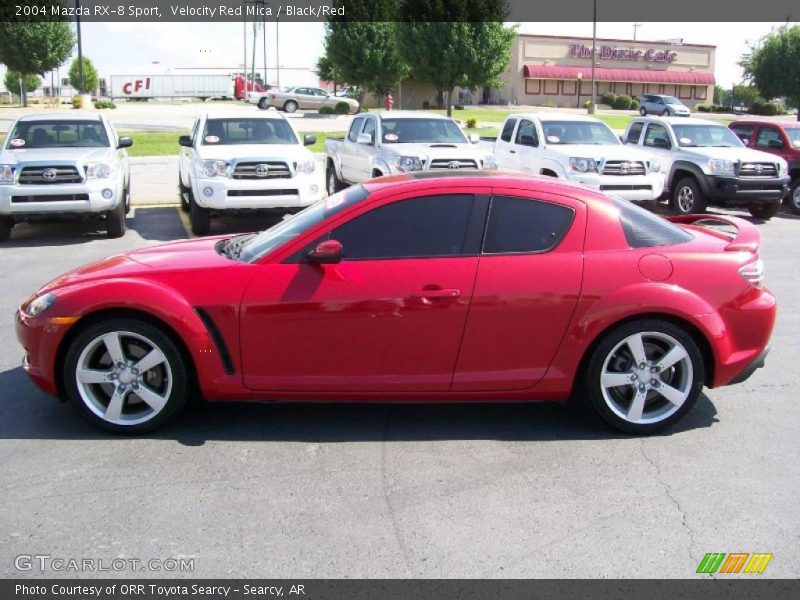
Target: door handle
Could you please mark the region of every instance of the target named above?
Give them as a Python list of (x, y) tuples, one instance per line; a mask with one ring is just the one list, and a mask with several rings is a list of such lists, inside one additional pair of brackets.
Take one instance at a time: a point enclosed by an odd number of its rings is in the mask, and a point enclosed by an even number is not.
[(447, 288), (449, 289), (425, 289), (412, 293), (412, 297), (420, 299), (423, 304), (433, 304), (435, 301), (449, 299), (455, 299), (460, 297), (461, 293), (460, 289)]
[(517, 152), (516, 151), (512, 149), (513, 150), (509, 150), (509, 153), (513, 154)]

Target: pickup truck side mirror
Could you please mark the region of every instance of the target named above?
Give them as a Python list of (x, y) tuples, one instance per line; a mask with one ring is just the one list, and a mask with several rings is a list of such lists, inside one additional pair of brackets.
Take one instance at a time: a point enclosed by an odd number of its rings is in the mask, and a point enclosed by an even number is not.
[(767, 147), (774, 149), (783, 149), (784, 145), (783, 141), (779, 139), (770, 139), (767, 144)]
[(183, 147), (187, 147), (191, 148), (193, 145), (191, 136), (187, 135), (184, 135), (180, 136), (178, 141), (179, 145)]
[(671, 144), (667, 139), (658, 137), (660, 138), (654, 138), (652, 144), (654, 147), (666, 149), (671, 149)]
[(304, 137), (304, 145), (307, 146), (315, 144), (317, 140), (316, 135), (312, 134), (305, 134)]
[(133, 145), (133, 141), (131, 137), (125, 136), (123, 136), (118, 138), (118, 144), (117, 148), (119, 149), (131, 147)]
[(367, 133), (360, 133), (357, 137), (357, 143), (360, 144), (370, 145), (373, 143), (372, 136), (371, 134)]
[(477, 144), (480, 140), (480, 136), (475, 133), (471, 133), (469, 137), (469, 142), (473, 144)]
[(625, 139), (624, 135), (619, 135), (621, 136), (618, 136), (621, 143), (626, 143), (626, 139)]
[(335, 264), (341, 262), (342, 256), (342, 244), (336, 240), (327, 240), (320, 243), (313, 249), (309, 251), (306, 255), (308, 262), (316, 264)]

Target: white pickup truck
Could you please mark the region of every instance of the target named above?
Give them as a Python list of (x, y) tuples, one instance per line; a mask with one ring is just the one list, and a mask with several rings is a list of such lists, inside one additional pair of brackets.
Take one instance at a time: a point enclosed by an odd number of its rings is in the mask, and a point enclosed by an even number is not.
[(121, 237), (125, 231), (125, 216), (130, 207), (130, 181), (128, 157), (125, 149), (133, 144), (130, 137), (119, 137), (111, 125), (102, 115), (70, 113), (23, 116), (13, 123), (0, 150), (0, 241), (9, 241), (14, 224), (21, 221), (33, 221), (69, 215), (96, 216), (104, 219), (108, 237)]
[(323, 182), (316, 168), (316, 159), (306, 147), (316, 142), (316, 136), (307, 133), (301, 140), (291, 123), (281, 114), (271, 110), (252, 116), (244, 117), (239, 113), (230, 115), (220, 114), (203, 114), (195, 120), (191, 135), (180, 137), (179, 183), (182, 209), (190, 213), (191, 229), (195, 235), (206, 235), (210, 229), (210, 219), (213, 213), (253, 209), (282, 209), (286, 212), (303, 208), (321, 199)]
[(516, 113), (506, 118), (494, 148), (498, 167), (570, 180), (628, 200), (654, 203), (662, 194), (664, 179), (659, 161), (649, 157), (645, 152), (624, 146), (608, 126), (594, 117), (559, 114)]
[(467, 137), (454, 120), (441, 115), (412, 111), (393, 111), (382, 113), (368, 113), (354, 117), (345, 139), (328, 139), (325, 144), (327, 153), (326, 170), (327, 191), (331, 195), (349, 185), (359, 183), (374, 177), (416, 170), (496, 168), (492, 151), (477, 145), (479, 138), (475, 135)]

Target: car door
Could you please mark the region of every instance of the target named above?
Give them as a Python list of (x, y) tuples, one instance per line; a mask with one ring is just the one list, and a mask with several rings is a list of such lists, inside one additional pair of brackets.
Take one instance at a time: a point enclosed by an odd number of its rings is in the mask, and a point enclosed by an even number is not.
[(357, 165), (358, 161), (359, 146), (357, 143), (357, 137), (363, 127), (364, 121), (364, 117), (357, 117), (353, 121), (347, 135), (340, 146), (340, 162), (342, 178), (349, 183), (355, 183), (359, 181)]
[(537, 174), (540, 173), (542, 165), (541, 163), (542, 153), (540, 146), (540, 137), (535, 123), (529, 119), (522, 118), (519, 122), (514, 138), (514, 148), (516, 151), (516, 159), (517, 169), (524, 172)]
[(543, 378), (566, 332), (580, 294), (583, 270), (583, 248), (587, 211), (583, 203), (563, 196), (517, 189), (494, 189), (473, 294), (473, 299), (452, 386), (452, 391), (520, 390), (530, 388)]
[(300, 109), (310, 109), (315, 108), (316, 99), (308, 88), (296, 88), (292, 95), (297, 101)]
[(786, 142), (784, 139), (783, 132), (777, 127), (769, 125), (761, 125), (755, 139), (753, 146), (755, 149), (775, 155), (783, 158), (789, 160), (790, 156), (786, 149)]
[[(442, 193), (396, 195), (352, 218), (346, 215), (313, 241), (298, 242), (302, 249), (278, 264), (261, 264), (244, 294), (241, 313), (241, 334), (245, 385), (253, 390), (355, 392), (447, 391), (450, 386), (472, 295), (488, 198), (486, 188), (454, 188)], [(336, 239), (342, 243), (343, 259), (339, 264), (318, 265), (304, 262), (305, 251), (324, 239)]]
[(517, 158), (517, 150), (513, 144), (514, 134), (518, 120), (517, 118), (507, 118), (503, 125), (503, 128), (495, 144), (495, 155), (500, 168), (518, 170), (519, 166)]
[(363, 127), (360, 133), (370, 135), (372, 141), (368, 144), (357, 144), (356, 157), (355, 165), (357, 181), (361, 182), (371, 178), (372, 176), (374, 157), (376, 154), (377, 135), (376, 124), (377, 119), (370, 117), (366, 117)]
[(673, 152), (674, 142), (667, 127), (659, 123), (650, 122), (646, 124), (646, 128), (641, 140), (641, 145), (646, 152), (660, 161), (662, 172), (669, 173), (673, 160)]

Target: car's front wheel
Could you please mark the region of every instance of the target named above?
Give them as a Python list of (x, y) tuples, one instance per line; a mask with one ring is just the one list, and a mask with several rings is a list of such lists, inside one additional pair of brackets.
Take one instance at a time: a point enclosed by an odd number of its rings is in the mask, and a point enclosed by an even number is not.
[(671, 322), (653, 319), (645, 319), (622, 325), (606, 334), (595, 348), (589, 360), (585, 383), (588, 396), (596, 412), (611, 426), (627, 433), (638, 434), (649, 434), (670, 426), (683, 417), (697, 401), (704, 383), (704, 366), (701, 353), (694, 339), (684, 330)]
[(641, 107), (639, 111), (641, 116), (645, 116), (647, 115), (647, 111), (645, 107)]
[(182, 211), (188, 213), (190, 210), (190, 206), (191, 188), (184, 185), (181, 177), (179, 173), (179, 182), (178, 180), (179, 188), (180, 206)]
[(707, 201), (700, 188), (696, 180), (692, 177), (683, 177), (674, 188), (670, 200), (670, 207), (677, 215), (685, 215), (695, 213), (703, 213), (706, 211)]
[(288, 113), (294, 113), (298, 109), (298, 105), (296, 101), (290, 100), (284, 104), (284, 111)]
[(794, 214), (800, 215), (800, 177), (793, 182), (786, 200), (787, 205)]
[(210, 231), (210, 212), (209, 210), (198, 205), (190, 193), (189, 204), (190, 202), (190, 209), (189, 218), (192, 232), (194, 235), (201, 236), (207, 235)]
[(108, 238), (118, 238), (124, 235), (126, 228), (125, 222), (126, 210), (125, 199), (121, 198), (117, 207), (108, 212), (106, 219), (106, 233)]
[(71, 344), (65, 356), (63, 382), (67, 397), (82, 417), (96, 427), (117, 434), (143, 434), (160, 427), (177, 414), (186, 402), (189, 390), (189, 370), (180, 350), (172, 339), (156, 326), (144, 321), (128, 318), (111, 318), (94, 324), (81, 331)]
[(340, 191), (346, 187), (341, 181), (337, 175), (335, 168), (333, 164), (329, 164), (327, 168), (326, 179), (326, 185), (328, 194), (332, 195)]
[(267, 110), (269, 107), (268, 103), (266, 98), (261, 98), (258, 103), (257, 105), (259, 109), (263, 110)]
[(764, 220), (768, 220), (775, 216), (779, 212), (781, 204), (781, 199), (754, 204), (749, 207), (749, 211), (753, 217)]
[(0, 217), (0, 242), (4, 242), (10, 240), (13, 227), (14, 224), (12, 219), (8, 217)]

